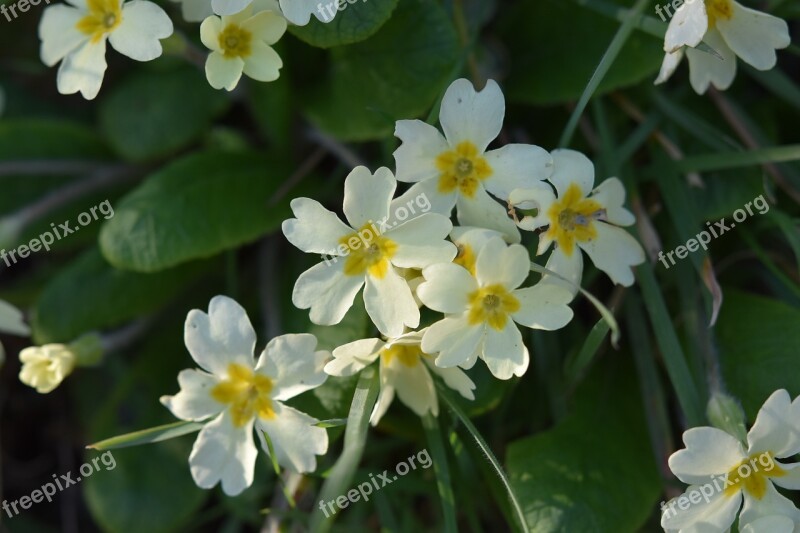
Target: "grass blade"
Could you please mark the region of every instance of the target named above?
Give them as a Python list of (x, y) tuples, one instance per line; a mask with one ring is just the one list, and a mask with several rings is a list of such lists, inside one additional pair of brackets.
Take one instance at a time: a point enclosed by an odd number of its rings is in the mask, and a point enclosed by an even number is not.
[(733, 152), (717, 153), (688, 157), (676, 163), (681, 172), (700, 171), (709, 171), (743, 167), (768, 163), (774, 163), (800, 160), (800, 144), (764, 148), (740, 152)]
[(444, 533), (458, 533), (454, 497), (449, 469), (448, 458), (438, 418), (428, 413), (422, 419), (423, 427), (426, 434), (428, 445), (431, 451), (434, 469), (437, 479), (437, 486), (441, 501), (444, 519)]
[(87, 449), (94, 449), (100, 451), (129, 447), (164, 441), (198, 431), (203, 427), (203, 424), (194, 422), (181, 421), (179, 422), (163, 425), (109, 438), (86, 446)]

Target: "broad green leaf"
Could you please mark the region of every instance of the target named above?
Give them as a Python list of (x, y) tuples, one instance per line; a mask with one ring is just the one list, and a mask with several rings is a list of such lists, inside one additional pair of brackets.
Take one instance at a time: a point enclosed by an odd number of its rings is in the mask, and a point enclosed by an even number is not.
[(312, 15), (309, 24), (303, 26), (289, 26), (290, 32), (310, 45), (325, 48), (355, 43), (366, 39), (375, 33), (387, 22), (398, 3), (398, 0), (320, 0), (318, 7), (319, 14), (327, 21), (331, 18), (329, 8), (335, 11), (338, 6), (342, 6), (341, 12), (335, 14), (333, 21), (323, 23)]
[(170, 154), (188, 145), (204, 133), (215, 118), (227, 108), (229, 100), (225, 95), (209, 86), (203, 74), (190, 65), (163, 71), (141, 70), (118, 85), (100, 103), (100, 126), (115, 150), (125, 158), (136, 161), (153, 159)]
[[(619, 27), (618, 23), (568, 1), (558, 0), (537, 0), (517, 3), (503, 10), (500, 19), (500, 31), (508, 47), (511, 70), (505, 87), (507, 96), (512, 101), (530, 104), (549, 104), (575, 100), (580, 97)], [(629, 38), (595, 92), (596, 96), (655, 76), (663, 58), (663, 43), (652, 36), (636, 33)]]
[(288, 200), (271, 207), (269, 203), (272, 195), (291, 173), (287, 165), (274, 159), (248, 153), (208, 152), (183, 158), (153, 174), (118, 204), (115, 216), (104, 224), (100, 234), (101, 251), (108, 261), (119, 268), (143, 272), (155, 272), (194, 259), (212, 256), (226, 250), (248, 243), (277, 228), (288, 215)]
[(375, 35), (359, 43), (335, 48), (331, 52), (331, 62), (327, 80), (321, 80), (310, 95), (305, 111), (311, 121), (340, 140), (351, 141), (375, 140), (392, 134), (396, 120), (415, 118), (426, 112), (443, 89), (458, 58), (457, 35), (440, 4), (431, 0), (405, 0), (400, 3), (389, 21)]
[(506, 462), (512, 485), (523, 503), (528, 530), (533, 533), (588, 531), (639, 531), (646, 519), (657, 510), (657, 499), (661, 489), (657, 466), (649, 445), (644, 415), (640, 407), (639, 389), (631, 371), (618, 365), (602, 365), (582, 385), (571, 413), (553, 429), (512, 442), (508, 448)]
[(793, 398), (800, 393), (800, 373), (794, 370), (800, 366), (800, 310), (777, 300), (726, 288), (726, 299), (720, 314), (716, 330), (719, 343), (719, 356), (722, 373), (729, 391), (741, 401), (751, 423), (759, 408), (772, 392), (785, 387)]
[(177, 295), (189, 283), (208, 269), (209, 265), (197, 264), (188, 265), (154, 274), (142, 274), (115, 269), (105, 261), (96, 248), (88, 251), (64, 269), (46, 285), (35, 305), (33, 325), (34, 338), (37, 343), (58, 342), (68, 342), (88, 331), (114, 327), (154, 311)]
[(137, 431), (113, 437), (88, 445), (87, 448), (100, 451), (124, 448), (159, 442), (199, 431), (204, 424), (182, 421)]

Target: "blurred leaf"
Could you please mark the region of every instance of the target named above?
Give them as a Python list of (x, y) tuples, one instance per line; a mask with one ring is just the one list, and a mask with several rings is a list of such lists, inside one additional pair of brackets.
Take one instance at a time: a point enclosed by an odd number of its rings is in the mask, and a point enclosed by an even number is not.
[(104, 260), (95, 247), (85, 253), (49, 281), (35, 305), (33, 319), (34, 338), (37, 343), (58, 342), (68, 342), (88, 331), (113, 327), (156, 310), (170, 300), (190, 282), (207, 269), (209, 265), (193, 264), (155, 274), (140, 274), (115, 269)]
[(286, 163), (251, 153), (207, 152), (182, 158), (152, 175), (118, 204), (115, 216), (105, 223), (100, 234), (101, 251), (108, 261), (117, 267), (142, 272), (154, 272), (197, 258), (208, 257), (252, 241), (277, 228), (290, 212), (285, 202), (275, 207), (268, 204), (272, 194), (291, 173)]
[[(500, 30), (508, 47), (508, 55), (511, 59), (511, 71), (506, 85), (508, 98), (519, 103), (536, 104), (549, 104), (570, 101), (580, 97), (620, 25), (614, 21), (601, 17), (589, 10), (564, 0), (538, 0), (529, 2), (520, 2), (502, 11), (500, 22)], [(638, 33), (631, 36), (597, 89), (596, 95), (604, 94), (614, 89), (630, 85), (655, 75), (663, 57), (662, 43), (654, 37)]]
[(99, 114), (101, 128), (116, 151), (125, 158), (136, 161), (153, 159), (170, 154), (188, 145), (207, 131), (213, 120), (227, 108), (229, 100), (223, 93), (210, 87), (202, 74), (194, 67), (185, 66), (161, 72), (144, 70), (136, 73), (119, 85), (101, 101)]
[(100, 451), (130, 447), (164, 441), (198, 431), (203, 427), (203, 424), (192, 422), (182, 421), (137, 431), (113, 437), (87, 445), (87, 448)]
[(738, 152), (729, 152), (713, 153), (688, 157), (676, 163), (680, 171), (705, 171), (744, 167), (763, 163), (796, 161), (800, 159), (800, 144), (762, 148)]
[(661, 487), (655, 460), (649, 447), (644, 415), (638, 403), (630, 400), (639, 396), (633, 373), (613, 365), (605, 365), (590, 376), (579, 391), (572, 412), (554, 429), (513, 442), (508, 446), (507, 463), (512, 484), (523, 503), (529, 531), (533, 533), (587, 531), (638, 531), (655, 509)]
[(313, 16), (308, 24), (304, 26), (289, 25), (289, 31), (296, 36), (310, 45), (325, 48), (355, 43), (366, 39), (375, 33), (387, 22), (398, 3), (398, 0), (321, 0), (317, 7), (323, 10), (319, 13), (327, 20), (329, 13), (327, 8), (329, 4), (333, 10), (339, 5), (344, 5), (343, 10), (337, 14), (332, 22), (323, 23)]
[(331, 51), (332, 59), (328, 80), (320, 80), (311, 95), (305, 111), (311, 121), (341, 141), (364, 141), (382, 138), (393, 133), (396, 120), (417, 117), (426, 112), (449, 80), (449, 75), (458, 58), (457, 36), (443, 8), (432, 0), (406, 0), (399, 4), (390, 21), (383, 26), (377, 34), (359, 43), (335, 48)]
[(779, 301), (726, 288), (726, 302), (721, 311), (717, 327), (717, 334), (721, 369), (728, 388), (741, 401), (749, 419), (753, 421), (758, 410), (769, 395), (777, 389), (786, 388), (793, 397), (800, 394), (800, 373), (791, 370), (800, 367), (800, 310)]

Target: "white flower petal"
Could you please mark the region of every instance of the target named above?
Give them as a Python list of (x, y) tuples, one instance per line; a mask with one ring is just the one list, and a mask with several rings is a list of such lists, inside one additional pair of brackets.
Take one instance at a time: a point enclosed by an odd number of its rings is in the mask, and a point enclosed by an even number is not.
[[(391, 201), (387, 224), (390, 228), (429, 212), (441, 214), (449, 218), (456, 203), (457, 192), (443, 193), (438, 192), (438, 178), (433, 178), (416, 183), (400, 196)], [(409, 212), (409, 216), (402, 221), (398, 220)]]
[(444, 313), (462, 313), (468, 308), (469, 302), (468, 295), (478, 289), (477, 281), (471, 276), (467, 270), (458, 265), (450, 263), (441, 263), (425, 268), (422, 273), (426, 281), (417, 287), (417, 295), (427, 308)]
[(210, 16), (203, 20), (200, 26), (200, 34), (201, 40), (204, 46), (213, 51), (221, 51), (221, 47), (219, 41), (220, 34), (223, 30), (223, 23), (220, 17), (214, 16)]
[(185, 324), (184, 340), (187, 348), (195, 361), (204, 369), (217, 376), (226, 375), (229, 364), (239, 364), (252, 369), (254, 365), (253, 353), (255, 348), (256, 334), (244, 309), (234, 300), (225, 296), (216, 296), (210, 301), (208, 314), (196, 309), (189, 312)]
[(554, 170), (549, 180), (554, 186), (557, 192), (558, 198), (563, 198), (569, 188), (573, 183), (579, 187), (583, 197), (587, 196), (593, 188), (595, 177), (595, 171), (593, 163), (583, 154), (574, 150), (564, 149), (557, 149), (550, 152), (553, 158)]
[(278, 13), (273, 11), (259, 11), (242, 23), (242, 28), (251, 32), (255, 39), (269, 45), (275, 44), (284, 34), (287, 28), (287, 23), (285, 18)]
[(22, 336), (26, 336), (30, 334), (30, 329), (24, 322), (22, 312), (15, 307), (0, 299), (0, 332)]
[(551, 186), (546, 183), (536, 183), (528, 185), (525, 189), (516, 189), (509, 194), (509, 203), (518, 209), (522, 209), (527, 210), (536, 209), (536, 215), (525, 215), (517, 222), (517, 226), (521, 229), (528, 231), (533, 231), (542, 227), (550, 224), (550, 220), (547, 214), (552, 204), (556, 202), (556, 197)]
[(251, 4), (253, 0), (212, 0), (211, 4), (213, 12), (221, 16), (230, 16), (241, 12)]
[(492, 174), (485, 182), (486, 189), (500, 199), (507, 200), (511, 191), (520, 188), (527, 188), (532, 184), (549, 178), (553, 171), (553, 158), (545, 149), (535, 145), (521, 144), (510, 144), (498, 149), (487, 152), (484, 157), (492, 169)]
[[(758, 519), (770, 516), (784, 516), (790, 519), (794, 522), (800, 521), (800, 512), (795, 506), (793, 502), (778, 492), (771, 482), (766, 482), (766, 492), (761, 499), (757, 499), (744, 490), (744, 504), (741, 511), (739, 519), (740, 526), (752, 524)], [(775, 533), (772, 530), (768, 533)]]
[(797, 421), (792, 419), (791, 404), (791, 398), (786, 390), (782, 389), (774, 391), (760, 409), (753, 425), (748, 433), (747, 440), (749, 444), (748, 455), (759, 454), (765, 452), (770, 452), (772, 456), (780, 458), (794, 455), (800, 451), (796, 448), (800, 442), (800, 428)]
[(404, 182), (418, 182), (429, 179), (438, 178), (440, 172), (436, 165), (436, 158), (443, 152), (449, 151), (450, 147), (438, 129), (420, 120), (400, 120), (396, 122), (395, 136), (401, 140), (401, 144), (394, 152), (397, 173), (396, 180)]
[[(333, 1), (339, 0), (325, 0), (321, 4), (320, 0), (280, 0), (280, 7), (285, 17), (293, 24), (301, 26), (308, 24), (311, 14), (314, 14), (317, 19), (324, 23), (332, 22), (338, 10), (334, 8), (332, 10), (333, 14), (330, 16), (331, 10), (326, 8)], [(323, 10), (320, 12), (317, 5), (321, 5)]]
[[(311, 472), (316, 469), (316, 455), (325, 454), (328, 448), (328, 437), (326, 429), (314, 426), (319, 420), (279, 402), (272, 402), (276, 417), (270, 419), (258, 418), (257, 429), (264, 431), (268, 434), (272, 444), (278, 464), (299, 473)], [(263, 449), (269, 453), (264, 436), (259, 432), (259, 437)]]
[(710, 427), (694, 427), (683, 433), (683, 441), (687, 447), (672, 454), (669, 459), (669, 466), (673, 473), (683, 482), (689, 484), (703, 484), (709, 481), (712, 475), (724, 475), (746, 458), (745, 452), (741, 443), (731, 435), (719, 429)]
[(454, 81), (448, 88), (442, 100), (440, 112), (440, 122), (446, 138), (450, 145), (454, 147), (462, 141), (472, 142), (477, 148), (479, 153), (483, 153), (490, 142), (496, 138), (501, 130), (505, 112), (505, 105), (503, 93), (497, 83), (493, 80), (488, 80), (483, 90), (476, 92), (471, 82), (463, 78)]
[(386, 237), (398, 245), (395, 255), (391, 258), (391, 262), (399, 267), (422, 269), (432, 264), (452, 261), (457, 252), (455, 245), (445, 239), (453, 227), (449, 219), (442, 215), (434, 213), (426, 213), (399, 226), (385, 233)]
[(622, 183), (616, 176), (605, 180), (592, 191), (591, 199), (599, 203), (606, 211), (604, 219), (610, 223), (619, 226), (629, 226), (635, 223), (635, 218), (633, 214), (623, 207), (626, 193)]
[(774, 16), (743, 6), (736, 1), (730, 0), (733, 13), (730, 19), (719, 18), (716, 23), (716, 27), (732, 51), (744, 61), (759, 70), (769, 70), (775, 66), (777, 59), (775, 50), (785, 48), (789, 45), (791, 41), (786, 21)]
[(587, 253), (596, 267), (606, 273), (615, 283), (625, 286), (631, 286), (634, 281), (632, 267), (645, 262), (644, 250), (635, 238), (624, 229), (600, 222), (595, 224), (598, 238), (587, 242), (578, 242), (579, 247)]
[[(800, 463), (782, 464), (773, 460), (771, 464), (776, 465), (784, 471), (783, 475), (770, 478), (773, 483), (780, 487), (792, 490), (800, 490)], [(774, 467), (770, 467), (769, 461), (765, 467), (760, 459), (763, 455), (758, 457), (758, 465), (764, 472), (768, 472), (772, 471)]]
[(328, 376), (323, 369), (331, 354), (326, 351), (316, 351), (317, 339), (313, 334), (286, 334), (271, 339), (262, 353), (256, 366), (257, 371), (270, 377), (273, 382), (271, 397), (275, 400), (284, 401), (323, 384)]
[(667, 81), (672, 75), (677, 68), (684, 56), (684, 48), (680, 48), (673, 52), (665, 54), (658, 76), (653, 84), (659, 85)]
[(466, 315), (454, 317), (448, 317), (433, 324), (426, 331), (423, 337), (421, 347), (424, 353), (439, 354), (435, 361), (436, 366), (444, 368), (454, 367), (463, 363), (474, 356), (483, 338), (484, 325), (469, 326)]
[(457, 367), (447, 368), (442, 368), (437, 366), (432, 362), (425, 358), (425, 363), (431, 371), (440, 376), (446, 385), (450, 388), (457, 391), (463, 397), (470, 400), (474, 400), (474, 391), (476, 387), (475, 383), (469, 378), (467, 374)]
[(352, 234), (354, 230), (342, 222), (335, 213), (326, 209), (317, 201), (302, 197), (293, 199), (290, 204), (295, 218), (285, 220), (282, 225), (282, 231), (287, 240), (299, 249), (305, 252), (329, 255), (338, 255), (337, 250), (340, 239)]
[(62, 4), (46, 7), (39, 25), (38, 34), (41, 41), (40, 56), (43, 63), (48, 66), (53, 66), (84, 43), (89, 40), (88, 36), (77, 29), (77, 24), (84, 14), (78, 9)]
[(367, 312), (375, 325), (381, 333), (389, 337), (399, 337), (403, 332), (405, 326), (413, 329), (419, 325), (420, 314), (412, 293), (407, 281), (398, 274), (393, 267), (389, 267), (382, 279), (368, 274), (364, 294), (364, 301)]
[(343, 273), (344, 261), (340, 260), (330, 264), (320, 263), (302, 273), (298, 278), (293, 289), (292, 301), (295, 306), (301, 309), (310, 309), (310, 318), (313, 323), (321, 325), (332, 325), (340, 322), (348, 310), (352, 307), (354, 298), (364, 283), (364, 276), (349, 276)]
[(481, 185), (475, 190), (475, 197), (470, 199), (458, 194), (457, 201), (457, 217), (460, 225), (481, 227), (494, 230), (503, 233), (507, 241), (516, 243), (520, 242), (521, 237), (515, 224), (508, 214), (506, 208), (491, 197)]
[(408, 366), (394, 357), (388, 365), (381, 364), (380, 370), (382, 383), (384, 379), (394, 389), (399, 399), (416, 414), (421, 417), (430, 412), (434, 416), (438, 416), (438, 406), (436, 390), (432, 379), (424, 363), (420, 359), (414, 366)]
[(510, 379), (512, 375), (521, 376), (526, 372), (529, 364), (529, 354), (518, 328), (512, 320), (507, 320), (504, 329), (499, 331), (490, 326), (485, 329), (485, 338), (482, 356), (492, 374), (497, 378), (503, 380)]
[(562, 286), (541, 282), (531, 287), (517, 290), (511, 294), (520, 302), (520, 309), (511, 316), (517, 323), (531, 328), (550, 331), (559, 329), (565, 326), (573, 318), (573, 311), (568, 305), (574, 295)]
[(785, 516), (766, 516), (758, 519), (750, 523), (744, 525), (740, 525), (739, 529), (740, 533), (793, 533), (795, 530), (795, 522), (791, 519)]
[(59, 68), (57, 78), (57, 87), (60, 94), (73, 94), (79, 91), (86, 100), (93, 100), (99, 92), (107, 66), (105, 58), (106, 42), (104, 38), (97, 43), (87, 41), (72, 52), (65, 56)]
[(725, 90), (731, 85), (736, 73), (736, 56), (723, 40), (717, 29), (712, 29), (706, 34), (705, 42), (722, 56), (723, 60), (707, 52), (690, 48), (686, 49), (690, 72), (690, 83), (697, 94), (704, 94), (712, 83), (718, 90)]
[(708, 29), (708, 18), (704, 0), (691, 0), (683, 3), (675, 12), (668, 26), (665, 38), (664, 51), (669, 53), (673, 52), (683, 46), (696, 47), (702, 40)]
[(555, 276), (548, 274), (544, 274), (539, 284), (550, 284), (560, 286), (570, 292), (574, 297), (579, 290), (580, 284), (582, 278), (583, 262), (583, 255), (581, 251), (576, 248), (570, 256), (566, 255), (561, 248), (556, 247), (548, 258), (545, 268), (556, 273), (567, 280), (567, 282)]
[(150, 61), (162, 55), (162, 47), (159, 40), (169, 37), (173, 32), (173, 26), (172, 22), (164, 10), (156, 4), (146, 0), (132, 0), (123, 4), (122, 15), (122, 20), (119, 25), (109, 36), (109, 41), (113, 48), (124, 55), (138, 61)]
[(371, 414), (370, 418), (370, 422), (374, 427), (379, 423), (380, 419), (384, 416), (394, 399), (394, 388), (390, 385), (388, 383), (381, 373), (381, 386), (378, 398)]
[(367, 366), (375, 361), (380, 356), (380, 351), (385, 345), (384, 341), (373, 338), (368, 339), (362, 339), (340, 346), (332, 351), (334, 359), (328, 362), (324, 368), (325, 372), (330, 375), (339, 376), (351, 376), (362, 370)]
[(227, 496), (236, 496), (250, 486), (253, 481), (257, 449), (253, 441), (253, 420), (241, 427), (234, 427), (228, 410), (224, 410), (221, 415), (204, 426), (194, 444), (189, 460), (192, 477), (199, 487), (209, 489), (221, 481), (223, 490)]
[(506, 289), (511, 290), (520, 286), (530, 274), (530, 259), (527, 251), (521, 244), (506, 245), (500, 238), (496, 237), (487, 242), (481, 250), (477, 258), (476, 267), (476, 277), (481, 287), (496, 284), (502, 284)]
[(251, 45), (251, 55), (244, 60), (243, 72), (252, 79), (263, 82), (268, 82), (277, 80), (280, 75), (280, 69), (283, 65), (281, 58), (273, 48), (261, 41), (254, 41)]
[(240, 57), (226, 58), (221, 52), (213, 51), (208, 57), (205, 66), (206, 75), (210, 85), (216, 89), (225, 89), (230, 92), (236, 87), (242, 75), (244, 67), (244, 62)]
[(353, 169), (347, 177), (345, 181), (344, 203), (343, 208), (346, 219), (351, 226), (358, 229), (369, 223), (378, 223), (388, 218), (390, 204), (396, 188), (396, 181), (390, 170), (384, 167), (379, 168), (374, 175), (366, 167), (360, 166)]
[(181, 390), (174, 396), (162, 396), (159, 401), (171, 411), (173, 415), (180, 419), (190, 421), (199, 421), (219, 414), (226, 407), (211, 397), (211, 390), (220, 382), (214, 376), (195, 369), (182, 370), (178, 375), (178, 382)]
[[(664, 512), (662, 512), (661, 525), (666, 531), (679, 531), (683, 533), (707, 533), (728, 531), (734, 521), (742, 501), (741, 492), (737, 492), (731, 496), (726, 496), (723, 491), (718, 491), (712, 486), (706, 485), (704, 490), (708, 497), (703, 496), (702, 487), (698, 485), (693, 485), (688, 488), (684, 494), (668, 503)], [(686, 509), (681, 509), (678, 505), (679, 500)], [(694, 494), (695, 504), (689, 498)]]

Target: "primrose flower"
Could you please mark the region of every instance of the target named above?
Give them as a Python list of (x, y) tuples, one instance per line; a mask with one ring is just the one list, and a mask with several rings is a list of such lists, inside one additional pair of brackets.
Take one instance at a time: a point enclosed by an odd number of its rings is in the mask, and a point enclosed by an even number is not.
[(321, 254), (325, 260), (301, 274), (295, 285), (292, 298), (295, 306), (301, 309), (309, 309), (312, 322), (322, 325), (338, 324), (353, 303), (356, 294), (364, 286), (363, 298), (367, 312), (381, 333), (389, 337), (400, 337), (406, 326), (413, 329), (419, 325), (420, 314), (408, 282), (398, 269), (421, 269), (432, 264), (451, 261), (456, 256), (456, 247), (444, 239), (453, 227), (448, 217), (434, 213), (424, 213), (417, 217), (401, 223), (388, 224), (391, 201), (396, 187), (396, 180), (388, 169), (380, 168), (373, 176), (366, 167), (357, 167), (346, 178), (343, 210), (349, 226), (317, 202), (307, 198), (296, 198), (290, 204), (296, 218), (284, 221), (282, 228), (287, 239), (302, 251)]
[[(734, 0), (687, 0), (675, 12), (666, 32), (664, 49), (666, 53), (656, 84), (664, 83), (671, 76), (683, 57), (685, 51), (689, 61), (691, 86), (699, 94), (704, 94), (710, 85), (724, 91), (731, 85), (736, 73), (736, 56), (758, 70), (771, 70), (777, 62), (775, 50), (788, 47), (791, 41), (787, 23), (782, 19), (743, 6)], [(703, 41), (720, 55), (721, 59), (707, 52), (695, 48)]]
[(309, 472), (316, 468), (316, 455), (324, 454), (329, 446), (326, 430), (315, 426), (317, 420), (282, 403), (323, 383), (327, 377), (322, 368), (330, 352), (316, 351), (317, 339), (311, 334), (282, 335), (271, 340), (256, 362), (253, 357), (256, 335), (244, 309), (236, 301), (224, 296), (216, 296), (210, 302), (208, 314), (194, 309), (187, 316), (185, 327), (185, 342), (190, 354), (203, 370), (187, 369), (178, 374), (181, 391), (173, 396), (163, 396), (160, 401), (179, 419), (190, 421), (208, 421), (198, 435), (189, 458), (191, 473), (196, 484), (202, 488), (211, 488), (219, 482), (227, 495), (237, 495), (252, 484), (257, 451), (253, 438), (254, 427), (265, 452), (270, 453), (264, 434), (269, 437), (278, 464), (298, 472)]
[(458, 226), (453, 228), (450, 234), (451, 239), (455, 244), (458, 251), (453, 263), (459, 265), (468, 270), (470, 274), (474, 276), (476, 272), (476, 264), (478, 254), (487, 242), (494, 237), (498, 237), (502, 238), (503, 234), (494, 230), (464, 226)]
[(71, 374), (76, 364), (76, 356), (68, 346), (63, 344), (49, 344), (40, 347), (34, 346), (23, 349), (18, 356), (22, 365), (19, 377), (21, 382), (35, 389), (39, 394), (46, 394), (56, 389), (67, 376)]
[[(303, 26), (309, 23), (312, 13), (320, 21), (324, 23), (332, 22), (338, 10), (338, 0), (327, 0), (323, 2), (316, 0), (282, 0), (278, 2), (274, 0), (266, 0), (271, 5), (269, 9), (279, 10), (286, 19), (293, 24)], [(211, 0), (211, 5), (214, 13), (221, 16), (230, 16), (241, 12), (251, 5), (263, 4), (264, 0)], [(198, 1), (196, 0), (184, 0), (188, 1)]]
[(536, 215), (523, 217), (517, 224), (521, 229), (532, 231), (548, 225), (548, 230), (539, 235), (538, 255), (545, 253), (553, 241), (556, 246), (545, 267), (564, 277), (577, 286), (580, 282), (583, 266), (582, 250), (586, 252), (596, 267), (603, 271), (616, 283), (626, 286), (632, 285), (634, 278), (631, 267), (643, 263), (645, 259), (643, 248), (629, 233), (617, 226), (629, 226), (635, 222), (634, 216), (623, 207), (625, 192), (623, 185), (617, 178), (609, 178), (592, 190), (595, 178), (593, 165), (587, 157), (575, 150), (553, 150), (554, 172), (550, 179), (557, 193), (547, 184), (536, 184), (534, 188), (513, 191), (508, 202), (522, 208), (533, 206), (537, 208)]
[(390, 406), (396, 392), (401, 401), (420, 417), (430, 413), (434, 416), (438, 416), (438, 400), (431, 372), (440, 376), (449, 387), (457, 391), (465, 398), (473, 401), (475, 385), (463, 371), (457, 368), (440, 368), (434, 364), (432, 356), (423, 352), (420, 343), (425, 330), (410, 332), (386, 341), (373, 338), (360, 340), (340, 346), (333, 351), (333, 358), (325, 367), (326, 374), (338, 376), (352, 376), (380, 358), (379, 367), (381, 390), (370, 420), (373, 425), (377, 425)]
[(495, 150), (486, 151), (490, 142), (497, 137), (501, 130), (505, 112), (505, 103), (501, 88), (491, 79), (482, 91), (476, 92), (471, 83), (464, 78), (453, 82), (447, 90), (441, 104), (440, 119), (444, 136), (435, 128), (419, 120), (401, 120), (396, 123), (395, 135), (403, 142), (394, 153), (398, 180), (415, 183), (401, 198), (412, 198), (424, 195), (430, 199), (433, 211), (449, 216), (456, 205), (459, 223), (464, 226), (484, 227), (503, 232), (513, 243), (520, 240), (519, 233), (503, 206), (491, 198), (488, 191), (504, 201), (513, 189), (525, 187), (529, 183), (548, 178), (552, 170), (552, 160), (547, 151), (537, 146), (522, 144), (510, 144)]
[(717, 428), (707, 427), (691, 428), (682, 437), (687, 448), (675, 452), (669, 459), (670, 470), (682, 481), (690, 485), (683, 495), (662, 506), (661, 524), (666, 530), (682, 532), (707, 531), (729, 531), (739, 512), (739, 530), (743, 532), (782, 532), (791, 533), (800, 522), (800, 512), (791, 501), (777, 491), (776, 486), (794, 490), (800, 489), (800, 463), (782, 463), (777, 459), (789, 459), (800, 451), (800, 399), (791, 400), (786, 390), (778, 390), (769, 397), (762, 407), (744, 442)]
[(286, 21), (278, 12), (267, 10), (253, 14), (251, 6), (243, 11), (234, 15), (221, 17), (211, 16), (205, 19), (201, 25), (201, 39), (204, 45), (212, 51), (207, 58), (205, 70), (208, 81), (213, 88), (231, 91), (236, 87), (243, 73), (258, 81), (268, 82), (278, 79), (280, 69), (283, 65), (281, 58), (271, 46), (279, 40), (288, 27)]
[(162, 48), (159, 40), (169, 37), (173, 32), (173, 24), (163, 9), (154, 3), (144, 0), (134, 0), (124, 3), (120, 0), (69, 0), (70, 5), (64, 4), (52, 5), (45, 10), (39, 26), (39, 36), (42, 41), (40, 55), (45, 65), (52, 66), (61, 61), (57, 78), (58, 91), (62, 94), (73, 94), (79, 91), (87, 101), (94, 99), (99, 92), (107, 65), (105, 59), (106, 43), (107, 39), (115, 50), (137, 61), (149, 61), (161, 56)]
[(530, 263), (527, 251), (519, 244), (506, 245), (500, 238), (496, 237), (489, 240), (481, 249), (476, 260), (474, 277), (467, 269), (454, 263), (438, 264), (426, 268), (422, 271), (426, 281), (417, 288), (417, 295), (426, 307), (447, 314), (444, 319), (431, 325), (423, 336), (421, 346), (424, 353), (439, 353), (434, 364), (444, 368), (459, 366), (470, 368), (479, 356), (483, 358), (492, 374), (499, 379), (508, 379), (513, 375), (522, 376), (529, 365), (529, 354), (516, 323), (533, 329), (554, 330), (563, 327), (571, 320), (573, 313), (567, 305), (573, 296), (569, 291), (557, 285), (540, 283), (528, 288), (519, 288), (530, 273)]

